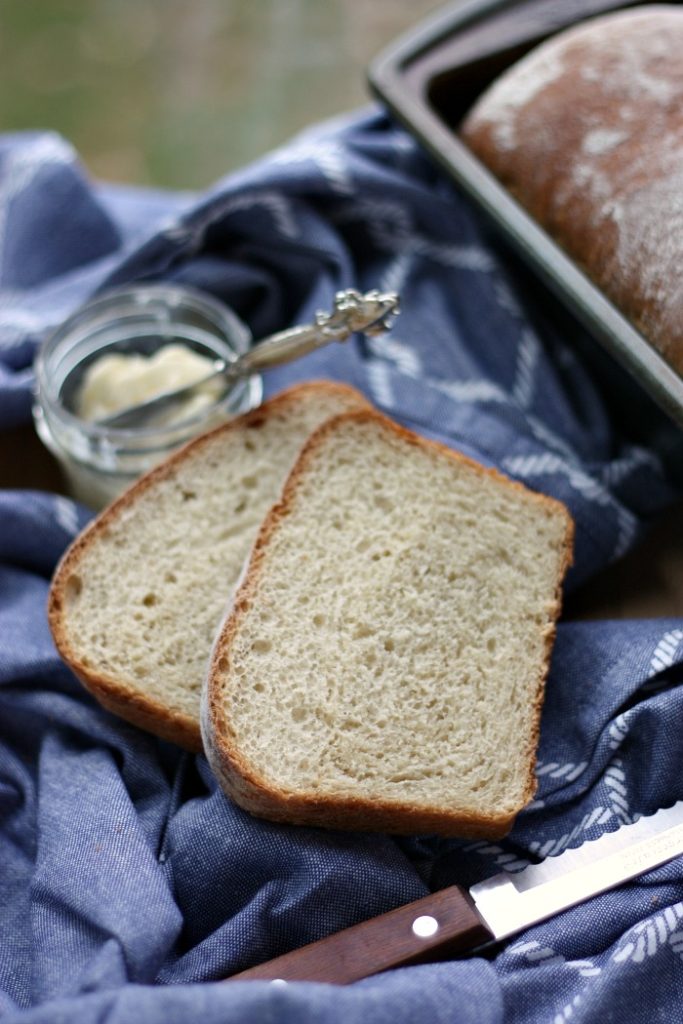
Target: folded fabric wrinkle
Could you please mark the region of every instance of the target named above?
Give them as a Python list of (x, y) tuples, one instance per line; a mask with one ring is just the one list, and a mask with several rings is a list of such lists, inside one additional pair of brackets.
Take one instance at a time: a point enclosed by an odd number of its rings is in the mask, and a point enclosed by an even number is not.
[[(471, 884), (505, 868), (512, 871), (682, 798), (683, 624), (678, 620), (560, 623), (542, 722), (537, 795), (508, 838), (495, 843), (330, 833), (258, 822), (232, 805), (216, 787), (203, 757), (190, 757), (101, 711), (58, 660), (46, 626), (45, 601), (50, 574), (66, 545), (91, 514), (87, 508), (50, 493), (0, 491), (0, 1016), (12, 1024), (112, 1021), (241, 1021), (488, 1024), (643, 1020), (656, 1007), (661, 1019), (678, 1020), (683, 1002), (683, 860), (530, 930), (491, 958), (406, 968), (339, 990), (307, 985), (215, 984), (232, 973), (451, 883)], [(313, 129), (199, 196), (93, 184), (69, 145), (49, 133), (0, 137), (0, 432), (30, 421), (33, 356), (45, 334), (98, 290), (138, 281), (180, 282), (209, 291), (231, 305), (257, 336), (308, 320), (342, 288), (399, 290), (403, 312), (386, 344), (361, 339), (321, 350), (268, 375), (270, 393), (298, 380), (326, 377), (354, 384), (388, 415), (566, 502), (577, 523), (576, 561), (567, 585), (575, 588), (629, 548), (652, 520), (683, 494), (681, 436), (621, 372), (592, 362), (590, 341), (497, 244), (472, 209), (405, 133), (374, 107)]]

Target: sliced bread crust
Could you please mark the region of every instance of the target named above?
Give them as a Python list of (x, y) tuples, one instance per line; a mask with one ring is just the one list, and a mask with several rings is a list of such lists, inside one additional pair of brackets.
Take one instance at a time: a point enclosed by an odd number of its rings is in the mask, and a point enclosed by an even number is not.
[[(244, 415), (219, 426), (190, 442), (141, 478), (85, 528), (63, 556), (54, 575), (48, 599), (48, 622), (59, 653), (90, 693), (106, 709), (137, 726), (192, 751), (202, 751), (199, 717), (199, 697), (203, 670), (186, 684), (194, 690), (196, 708), (181, 707), (157, 685), (151, 691), (144, 678), (136, 679), (127, 668), (116, 667), (117, 655), (125, 654), (124, 645), (135, 646), (138, 631), (151, 630), (151, 643), (156, 629), (159, 646), (159, 676), (167, 670), (160, 659), (164, 630), (184, 628), (191, 634), (196, 613), (191, 592), (187, 594), (183, 622), (152, 621), (159, 611), (156, 592), (163, 586), (173, 586), (177, 573), (166, 571), (167, 580), (160, 580), (153, 553), (146, 557), (143, 544), (134, 551), (139, 563), (123, 572), (129, 549), (130, 532), (148, 528), (164, 537), (164, 509), (156, 516), (159, 501), (174, 487), (178, 492), (166, 509), (194, 524), (202, 517), (201, 503), (192, 490), (192, 468), (208, 458), (214, 458), (216, 491), (220, 491), (231, 464), (243, 459), (249, 468), (249, 447), (262, 430), (292, 432), (282, 440), (281, 461), (268, 461), (268, 450), (255, 454), (253, 471), (267, 478), (253, 511), (253, 524), (247, 523), (236, 543), (238, 552), (231, 554), (231, 565), (224, 574), (212, 548), (217, 524), (209, 524), (205, 532), (185, 545), (180, 540), (173, 557), (181, 567), (192, 561), (201, 546), (209, 571), (216, 574), (217, 609), (212, 621), (202, 622), (198, 641), (208, 659), (215, 631), (266, 510), (276, 499), (301, 446), (318, 423), (342, 410), (368, 407), (365, 398), (352, 387), (329, 381), (314, 381), (291, 387)], [(103, 609), (87, 608), (87, 601), (112, 606), (112, 619), (91, 629), (90, 620)], [(88, 597), (90, 582), (102, 571), (97, 562), (105, 554), (109, 565), (109, 582), (98, 580), (92, 597)], [(242, 483), (235, 479), (236, 489), (248, 498), (255, 484), (245, 468)], [(229, 535), (234, 493), (225, 493), (225, 534)], [(121, 559), (122, 575), (116, 572), (116, 558)]]
[[(499, 838), (509, 831), (519, 810), (531, 799), (536, 787), (534, 768), (545, 682), (561, 604), (562, 580), (572, 558), (573, 523), (565, 507), (433, 441), (422, 438), (371, 410), (338, 415), (318, 428), (303, 449), (284, 488), (280, 502), (271, 509), (258, 534), (246, 572), (213, 648), (202, 701), (202, 723), (205, 751), (221, 787), (240, 806), (257, 816), (286, 823), (403, 834), (432, 833), (450, 836)], [(512, 800), (484, 802), (450, 795), (447, 784), (435, 798), (411, 792), (411, 785), (365, 787), (361, 779), (325, 778), (325, 766), (303, 772), (308, 781), (293, 783), (281, 766), (307, 737), (285, 733), (287, 715), (281, 710), (295, 690), (300, 704), (306, 701), (306, 678), (300, 687), (299, 669), (310, 646), (308, 637), (296, 640), (286, 622), (272, 613), (284, 588), (273, 569), (284, 550), (289, 579), (295, 575), (286, 554), (294, 523), (327, 537), (324, 506), (309, 511), (312, 489), (319, 488), (331, 516), (342, 520), (357, 498), (351, 491), (369, 491), (362, 474), (369, 466), (352, 467), (348, 480), (357, 482), (344, 492), (326, 491), (326, 466), (336, 459), (335, 447), (349, 431), (367, 439), (367, 449), (388, 444), (397, 449), (398, 457), (409, 460), (411, 451), (440, 465), (440, 482), (452, 471), (454, 478), (462, 473), (507, 496), (512, 505), (530, 510), (532, 525), (552, 525), (545, 540), (538, 540), (538, 550), (544, 549), (553, 570), (534, 611), (538, 650), (525, 696), (524, 733), (516, 739), (521, 767)], [(300, 561), (302, 588), (317, 586), (318, 621), (337, 601), (349, 578), (324, 576), (329, 566), (318, 547)], [(260, 741), (245, 729), (250, 703), (261, 703), (264, 731), (279, 734), (284, 748), (269, 755), (259, 748)], [(332, 529), (330, 556), (340, 566), (351, 562), (354, 536), (342, 527), (337, 551)], [(330, 734), (348, 714), (348, 692), (336, 708), (322, 699), (315, 715), (331, 718)], [(262, 668), (263, 650), (297, 648), (283, 663), (284, 680), (271, 667)], [(415, 723), (408, 707), (395, 740), (409, 744)], [(309, 685), (326, 656), (324, 647), (314, 641)], [(362, 768), (351, 746), (343, 771), (362, 773)], [(346, 669), (341, 656), (330, 669), (333, 690)], [(400, 581), (401, 561), (411, 561), (409, 544), (396, 560), (396, 579)], [(432, 754), (427, 749), (421, 763), (412, 765), (418, 780)], [(381, 628), (381, 623), (371, 622), (354, 634), (361, 637)], [(395, 532), (377, 536), (378, 550), (395, 540)], [(429, 542), (423, 538), (426, 577), (431, 570)], [(408, 642), (403, 669), (417, 656)], [(342, 600), (337, 626), (351, 613)], [(265, 628), (252, 628), (252, 620), (265, 617)], [(332, 741), (319, 747), (323, 757), (329, 754)], [(423, 501), (438, 500), (438, 495), (424, 492)], [(401, 584), (395, 583), (396, 601), (401, 601)], [(293, 714), (304, 715), (304, 707), (291, 707)], [(457, 543), (457, 526), (447, 543)], [(412, 569), (419, 572), (419, 560), (412, 559)], [(379, 748), (373, 753), (382, 759), (386, 752)], [(361, 733), (363, 722), (350, 723)], [(366, 700), (364, 713), (374, 714)], [(350, 514), (351, 529), (358, 525)]]

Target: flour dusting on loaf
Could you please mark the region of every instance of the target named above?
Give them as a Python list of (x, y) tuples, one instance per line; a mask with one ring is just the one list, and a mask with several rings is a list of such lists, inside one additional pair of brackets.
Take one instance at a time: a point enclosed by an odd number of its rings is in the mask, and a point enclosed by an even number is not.
[(650, 5), (596, 18), (564, 32), (541, 45), (498, 79), (476, 104), (461, 127), (465, 141), (528, 210), (587, 272), (604, 292), (679, 372), (683, 372), (683, 58), (683, 10), (671, 5)]

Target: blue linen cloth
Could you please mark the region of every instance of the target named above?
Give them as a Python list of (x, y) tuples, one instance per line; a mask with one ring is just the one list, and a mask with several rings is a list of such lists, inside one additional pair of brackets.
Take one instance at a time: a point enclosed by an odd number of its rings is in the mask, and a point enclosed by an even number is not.
[[(497, 843), (339, 833), (269, 824), (248, 817), (218, 791), (203, 757), (190, 756), (103, 712), (59, 661), (46, 626), (45, 598), (55, 562), (91, 512), (54, 493), (0, 491), (0, 1016), (9, 1022), (282, 1022), (542, 1024), (679, 1019), (683, 998), (683, 858), (519, 935), (493, 956), (401, 969), (341, 989), (320, 985), (219, 984), (235, 971), (452, 883), (467, 884), (583, 843), (683, 797), (683, 620), (563, 622), (559, 626), (542, 721), (537, 795), (508, 838)], [(682, 436), (530, 278), (414, 142), (380, 112), (371, 108), (316, 128), (201, 195), (176, 195), (90, 182), (69, 144), (52, 133), (0, 137), (0, 430), (29, 421), (33, 354), (46, 333), (98, 289), (138, 280), (168, 280), (202, 287), (228, 302), (250, 325), (255, 336), (308, 319), (343, 286), (397, 288), (404, 308), (391, 337), (328, 347), (266, 378), (269, 393), (295, 380), (327, 377), (350, 381), (393, 417), (568, 503), (577, 523), (576, 561), (566, 585), (570, 591), (626, 552), (659, 513), (683, 493)]]

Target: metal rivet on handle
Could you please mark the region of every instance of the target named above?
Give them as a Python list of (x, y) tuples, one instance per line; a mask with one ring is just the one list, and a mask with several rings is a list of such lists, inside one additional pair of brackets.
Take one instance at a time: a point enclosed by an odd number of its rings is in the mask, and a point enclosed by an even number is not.
[(431, 916), (425, 915), (415, 919), (412, 925), (412, 931), (417, 937), (426, 938), (433, 936), (438, 930), (439, 926), (437, 920)]

